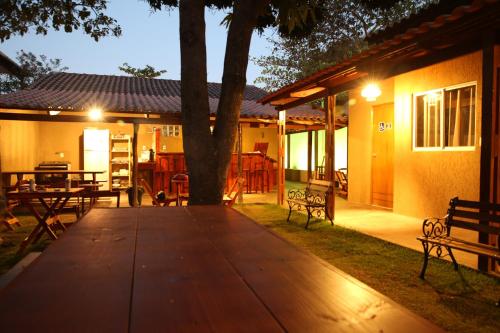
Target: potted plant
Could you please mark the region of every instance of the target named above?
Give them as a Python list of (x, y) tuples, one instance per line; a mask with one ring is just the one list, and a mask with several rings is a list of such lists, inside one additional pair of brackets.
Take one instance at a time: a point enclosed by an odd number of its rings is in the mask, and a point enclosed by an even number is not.
[[(128, 198), (129, 206), (132, 207), (133, 205), (134, 188), (131, 186), (126, 189), (126, 193), (128, 194)], [(137, 189), (138, 196), (137, 201), (139, 206), (141, 206), (142, 202), (142, 197), (144, 192), (144, 188), (142, 186), (138, 186), (138, 191)]]

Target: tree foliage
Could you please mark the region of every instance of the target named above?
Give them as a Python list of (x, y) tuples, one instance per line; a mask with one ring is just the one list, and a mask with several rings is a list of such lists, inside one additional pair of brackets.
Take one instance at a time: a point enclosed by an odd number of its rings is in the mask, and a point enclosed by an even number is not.
[(35, 54), (22, 50), (17, 53), (16, 59), (21, 69), (19, 76), (8, 74), (0, 74), (0, 93), (4, 94), (16, 91), (20, 89), (23, 89), (29, 86), (36, 80), (47, 74), (55, 72), (63, 72), (68, 70), (68, 67), (62, 66), (61, 59), (50, 59), (44, 55), (36, 56)]
[(81, 28), (97, 42), (101, 37), (111, 34), (117, 36), (121, 35), (121, 27), (117, 24), (116, 20), (104, 14), (107, 7), (107, 0), (82, 0), (78, 1), (64, 0), (0, 0), (0, 41), (2, 42), (17, 34), (22, 35), (26, 34), (32, 27), (37, 34), (47, 34), (49, 27), (59, 31), (62, 28), (66, 33)]
[[(306, 37), (299, 38), (292, 36), (274, 36), (268, 39), (272, 46), (270, 55), (252, 59), (254, 63), (261, 67), (261, 75), (256, 79), (255, 83), (263, 85), (266, 90), (272, 91), (294, 82), (319, 70), (333, 65), (361, 51), (367, 47), (364, 38), (371, 33), (397, 22), (433, 1), (431, 0), (421, 0), (417, 1), (403, 0), (391, 6), (378, 7), (378, 1), (329, 0), (324, 3), (326, 9), (322, 19)], [(391, 3), (381, 1), (386, 5)]]
[(123, 65), (118, 67), (119, 69), (120, 70), (126, 73), (135, 77), (142, 78), (154, 78), (158, 77), (167, 72), (166, 70), (157, 70), (153, 67), (149, 65), (147, 65), (143, 68), (138, 68), (130, 66), (128, 63), (123, 63)]

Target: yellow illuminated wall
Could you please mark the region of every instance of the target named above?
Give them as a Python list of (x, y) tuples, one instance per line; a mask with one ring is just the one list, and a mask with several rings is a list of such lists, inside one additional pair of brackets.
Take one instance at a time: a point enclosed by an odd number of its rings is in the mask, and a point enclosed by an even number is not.
[[(350, 91), (348, 146), (349, 174), (349, 191), (348, 198), (350, 202), (371, 204), (372, 105), (394, 102), (394, 197), (393, 212), (418, 217), (445, 215), (450, 198), (458, 196), (464, 199), (479, 200), (479, 187), (481, 102), (482, 91), (481, 82), (481, 70), (482, 56), (480, 51), (467, 55), (403, 74), (381, 82), (382, 94), (375, 103), (368, 103), (360, 95), (360, 89)], [(415, 93), (466, 83), (473, 81), (477, 82), (476, 117), (476, 140), (474, 149), (449, 151), (412, 151), (412, 98)]]

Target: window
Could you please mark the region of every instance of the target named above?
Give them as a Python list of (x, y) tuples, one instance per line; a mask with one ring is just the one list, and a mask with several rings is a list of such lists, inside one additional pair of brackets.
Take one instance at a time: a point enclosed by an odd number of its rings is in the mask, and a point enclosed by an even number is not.
[(179, 137), (181, 132), (181, 126), (179, 125), (165, 125), (163, 126), (162, 127), (162, 134), (163, 136), (174, 137)]
[(453, 87), (416, 94), (414, 98), (414, 115), (413, 144), (415, 150), (431, 150), (444, 149), (452, 147), (473, 147), (475, 143), (475, 102), (476, 84), (468, 84), (457, 87)]

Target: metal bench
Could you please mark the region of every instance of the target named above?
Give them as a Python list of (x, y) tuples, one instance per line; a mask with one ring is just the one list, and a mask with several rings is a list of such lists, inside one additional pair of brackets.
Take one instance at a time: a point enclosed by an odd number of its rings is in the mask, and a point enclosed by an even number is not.
[(289, 212), (287, 220), (289, 223), (292, 210), (306, 210), (308, 214), (308, 218), (305, 227), (307, 230), (311, 216), (321, 217), (322, 212), (325, 216), (325, 220), (328, 218), (333, 226), (333, 221), (326, 208), (329, 203), (328, 199), (333, 191), (333, 182), (329, 181), (310, 179), (305, 189), (290, 189), (288, 192), (288, 198), (287, 200), (289, 208)]
[[(455, 270), (458, 270), (458, 265), (453, 254), (452, 249), (463, 251), (488, 257), (493, 259), (500, 260), (500, 227), (494, 226), (489, 222), (500, 223), (500, 205), (489, 203), (484, 203), (473, 201), (461, 200), (457, 197), (450, 200), (450, 205), (448, 209), (448, 214), (442, 218), (428, 218), (423, 221), (423, 236), (416, 237), (422, 243), (424, 251), (424, 260), (422, 269), (420, 274), (420, 278), (424, 279), (430, 253), (434, 249), (438, 258), (446, 256), (445, 250), (453, 262)], [(452, 229), (464, 229), (496, 236), (496, 246), (473, 242), (454, 237), (450, 234)]]

